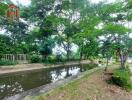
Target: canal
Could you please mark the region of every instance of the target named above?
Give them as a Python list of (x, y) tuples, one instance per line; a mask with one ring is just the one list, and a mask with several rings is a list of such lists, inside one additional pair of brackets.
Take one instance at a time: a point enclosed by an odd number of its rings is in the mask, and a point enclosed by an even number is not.
[(59, 80), (61, 80), (67, 78), (71, 76), (73, 76), (85, 71), (93, 68), (97, 66), (94, 65), (86, 64), (82, 65), (79, 65), (65, 66), (53, 68), (49, 68), (33, 71), (24, 72), (11, 74), (9, 75), (1, 75), (0, 78), (0, 100), (6, 97), (12, 96), (34, 88), (38, 88), (37, 87), (51, 83), (53, 83)]

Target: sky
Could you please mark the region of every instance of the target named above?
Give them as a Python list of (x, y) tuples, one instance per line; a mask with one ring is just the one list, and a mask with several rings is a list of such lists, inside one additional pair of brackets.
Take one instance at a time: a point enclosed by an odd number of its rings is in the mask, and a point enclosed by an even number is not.
[(17, 3), (24, 5), (22, 6), (29, 6), (31, 4), (31, 0), (11, 0), (14, 4), (18, 4)]
[(98, 3), (102, 1), (107, 1), (109, 3), (115, 2), (117, 0), (89, 0), (93, 3)]
[[(31, 0), (11, 0), (14, 4), (18, 4), (16, 3), (18, 2), (24, 6), (29, 6), (31, 4)], [(98, 3), (102, 1), (105, 1), (103, 0), (91, 0), (92, 3)], [(111, 3), (117, 1), (115, 0), (107, 0), (108, 3)]]

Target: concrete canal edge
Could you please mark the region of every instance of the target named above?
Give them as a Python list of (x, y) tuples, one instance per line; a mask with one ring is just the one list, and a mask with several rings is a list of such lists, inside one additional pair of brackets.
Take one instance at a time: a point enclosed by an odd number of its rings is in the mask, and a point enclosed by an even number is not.
[(62, 87), (79, 79), (87, 75), (89, 75), (95, 72), (103, 69), (104, 68), (106, 67), (104, 66), (100, 67), (97, 67), (93, 69), (87, 71), (74, 76), (72, 76), (66, 79), (60, 80), (54, 83), (52, 83), (38, 87), (39, 88), (32, 89), (16, 95), (6, 98), (2, 99), (5, 100), (22, 100), (26, 97), (31, 97), (46, 93), (51, 91), (58, 87), (61, 87), (62, 85)]

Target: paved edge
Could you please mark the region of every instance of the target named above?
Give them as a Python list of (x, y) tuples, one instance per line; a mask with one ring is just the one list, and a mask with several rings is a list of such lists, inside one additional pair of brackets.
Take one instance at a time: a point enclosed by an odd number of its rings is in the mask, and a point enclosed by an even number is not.
[(82, 78), (83, 77), (87, 75), (89, 75), (95, 72), (104, 68), (106, 67), (104, 66), (100, 67), (98, 67), (87, 71), (79, 74), (75, 76), (72, 76), (66, 79), (58, 81), (54, 83), (52, 83), (38, 87), (39, 88), (32, 89), (16, 95), (8, 98), (4, 98), (3, 100), (23, 100), (25, 97), (30, 96), (30, 97), (40, 95), (51, 91), (58, 87), (62, 86), (62, 87), (67, 85), (68, 84), (73, 82), (77, 80)]

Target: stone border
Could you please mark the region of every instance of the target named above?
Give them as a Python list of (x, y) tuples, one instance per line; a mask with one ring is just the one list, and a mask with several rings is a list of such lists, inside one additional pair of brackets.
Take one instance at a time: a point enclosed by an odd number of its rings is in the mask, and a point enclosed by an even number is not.
[(58, 81), (54, 83), (52, 83), (38, 87), (39, 88), (32, 89), (16, 95), (8, 98), (4, 98), (3, 100), (22, 100), (26, 97), (29, 96), (30, 97), (35, 96), (46, 93), (60, 86), (64, 86), (81, 78), (87, 75), (93, 74), (92, 73), (102, 69), (106, 67), (104, 66), (102, 67), (97, 67), (93, 69), (87, 71), (74, 76), (69, 77), (69, 78)]

